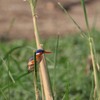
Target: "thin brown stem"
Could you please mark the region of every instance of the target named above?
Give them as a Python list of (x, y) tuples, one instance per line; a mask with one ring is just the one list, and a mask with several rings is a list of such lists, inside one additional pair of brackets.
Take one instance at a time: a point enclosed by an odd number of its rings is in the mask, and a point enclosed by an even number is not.
[[(90, 52), (92, 60), (93, 69), (94, 73), (94, 79), (95, 85), (94, 94), (98, 93), (97, 94), (98, 98), (99, 98), (100, 98), (99, 93), (100, 93), (99, 89), (100, 90), (98, 78), (97, 71), (97, 69), (94, 56), (93, 48), (92, 41), (93, 41), (92, 38), (89, 38), (89, 40)], [(98, 100), (99, 100), (100, 99), (98, 99)]]

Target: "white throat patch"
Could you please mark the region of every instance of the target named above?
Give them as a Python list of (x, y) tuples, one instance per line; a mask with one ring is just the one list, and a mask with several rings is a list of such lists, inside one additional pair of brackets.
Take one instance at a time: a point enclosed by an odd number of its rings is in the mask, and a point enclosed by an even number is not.
[(36, 53), (36, 55), (39, 55), (41, 53)]

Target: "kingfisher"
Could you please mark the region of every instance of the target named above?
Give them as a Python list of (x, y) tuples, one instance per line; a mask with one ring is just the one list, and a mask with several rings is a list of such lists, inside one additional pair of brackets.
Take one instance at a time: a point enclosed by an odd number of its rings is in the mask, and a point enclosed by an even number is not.
[[(36, 63), (40, 63), (43, 57), (43, 54), (47, 53), (46, 54), (52, 53), (51, 52), (43, 50), (44, 49), (39, 49), (37, 50), (36, 51)], [(28, 66), (28, 72), (30, 72), (34, 70), (35, 61), (34, 60), (34, 59), (33, 55), (30, 59), (29, 57)]]

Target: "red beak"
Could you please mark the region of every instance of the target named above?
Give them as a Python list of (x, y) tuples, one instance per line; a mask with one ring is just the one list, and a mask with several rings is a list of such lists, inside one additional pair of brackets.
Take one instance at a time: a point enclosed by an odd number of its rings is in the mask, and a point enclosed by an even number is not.
[(43, 52), (47, 54), (51, 53), (53, 52), (45, 51)]

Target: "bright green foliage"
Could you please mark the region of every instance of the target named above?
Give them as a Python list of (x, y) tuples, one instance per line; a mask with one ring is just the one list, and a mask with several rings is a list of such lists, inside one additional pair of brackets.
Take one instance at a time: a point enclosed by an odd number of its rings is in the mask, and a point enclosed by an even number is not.
[[(49, 55), (46, 55), (47, 64), (48, 66), (51, 79), (52, 83), (52, 87), (54, 88), (54, 92), (56, 92), (56, 100), (66, 100), (66, 98), (69, 98), (69, 100), (93, 100), (89, 98), (92, 96), (93, 96), (93, 83), (94, 85), (93, 79), (93, 75), (91, 70), (90, 74), (86, 74), (87, 59), (89, 55), (89, 47), (87, 41), (78, 34), (79, 35), (72, 35), (64, 37), (60, 37), (59, 40), (58, 50), (55, 52), (55, 50), (55, 49), (57, 45), (55, 37), (54, 39), (53, 37), (44, 41), (43, 40), (44, 45), (44, 49), (52, 51), (53, 53)], [(33, 56), (33, 50), (36, 46), (35, 47), (34, 41), (29, 42), (27, 41), (23, 41), (15, 40), (17, 41), (6, 42), (8, 43), (1, 42), (0, 45), (0, 91), (2, 90), (2, 92), (0, 92), (0, 96), (0, 100), (33, 100), (33, 99), (35, 96), (33, 89), (34, 87), (32, 84), (33, 80), (32, 73), (26, 75), (17, 81), (16, 78), (27, 71), (27, 62), (30, 57)], [(93, 35), (92, 33), (94, 39), (96, 50), (98, 58), (98, 61), (100, 61), (100, 41), (99, 36), (100, 38), (100, 32), (98, 31), (93, 31)], [(6, 86), (13, 82), (8, 72), (10, 71), (12, 76), (15, 81), (16, 82), (9, 87), (4, 90), (3, 90), (5, 86)], [(56, 64), (56, 68), (54, 68), (55, 64), (55, 53), (56, 53), (57, 53)], [(40, 86), (39, 80), (38, 82), (38, 86)], [(34, 44), (34, 48), (32, 48), (33, 46)], [(55, 81), (55, 82), (52, 81), (56, 80)], [(8, 69), (5, 68), (7, 67)], [(55, 71), (55, 75), (54, 73)]]

